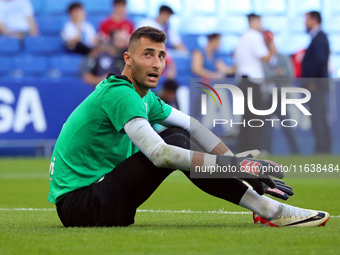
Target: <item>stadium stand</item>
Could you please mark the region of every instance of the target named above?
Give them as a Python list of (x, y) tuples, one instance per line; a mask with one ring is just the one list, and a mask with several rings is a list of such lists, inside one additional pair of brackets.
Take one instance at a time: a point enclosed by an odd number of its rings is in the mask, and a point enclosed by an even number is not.
[(1, 56), (4, 55), (16, 54), (20, 53), (21, 49), (19, 40), (18, 40), (14, 38), (10, 38), (2, 36), (0, 36), (0, 52)]
[(225, 55), (229, 55), (231, 56), (233, 52), (236, 47), (237, 43), (239, 39), (239, 36), (235, 35), (223, 35), (221, 38), (221, 43), (220, 47), (218, 51), (219, 53)]
[[(144, 17), (155, 17), (161, 4), (169, 5), (175, 12), (170, 21), (170, 25), (179, 31), (185, 45), (190, 51), (205, 44), (205, 39), (202, 35), (217, 32), (222, 33), (222, 41), (219, 53), (229, 60), (239, 37), (248, 28), (246, 14), (253, 12), (263, 15), (263, 27), (272, 31), (275, 35), (275, 39), (279, 52), (286, 54), (293, 54), (298, 50), (305, 48), (311, 40), (305, 31), (304, 20), (304, 13), (311, 10), (317, 10), (321, 11), (324, 19), (323, 28), (328, 33), (332, 52), (332, 65), (339, 66), (340, 40), (340, 2), (336, 0), (274, 0), (270, 1), (262, 0), (211, 0), (208, 5), (206, 0), (128, 0), (128, 17), (136, 23)], [(24, 39), (22, 43), (17, 39), (0, 36), (0, 54), (2, 69), (0, 73), (0, 79), (12, 77), (16, 79), (21, 75), (35, 76), (39, 79), (59, 79), (59, 75), (69, 77), (80, 78), (76, 70), (82, 57), (68, 54), (64, 49), (59, 37), (62, 27), (67, 19), (66, 12), (68, 5), (74, 0), (31, 0), (35, 10), (36, 19), (40, 32), (40, 37), (29, 37)], [(87, 20), (97, 28), (100, 22), (110, 13), (112, 6), (112, 0), (80, 0), (84, 5), (87, 12)], [(190, 70), (189, 63), (186, 58), (175, 54), (174, 59), (179, 68), (179, 75), (190, 75), (184, 71)], [(20, 63), (21, 58), (23, 63), (39, 62), (43, 66), (29, 68)], [(339, 77), (339, 73), (332, 68), (334, 77)], [(42, 71), (49, 70), (48, 75), (42, 75)]]
[(42, 55), (42, 54), (51, 55), (60, 53), (64, 52), (64, 47), (61, 40), (60, 36), (39, 36), (37, 37), (28, 37), (24, 39), (25, 49), (26, 53)]
[(0, 57), (0, 67), (1, 65), (0, 72), (0, 76), (7, 76), (7, 75), (10, 71), (12, 69), (11, 66), (11, 61), (9, 57)]
[(329, 36), (330, 49), (332, 53), (336, 54), (340, 54), (340, 35), (333, 35), (333, 34)]
[(284, 0), (273, 0), (269, 1), (265, 0), (254, 0), (254, 12), (259, 14), (262, 15), (284, 15), (286, 11), (286, 1)]
[(48, 70), (47, 57), (43, 56), (39, 56), (27, 54), (24, 55), (20, 55), (13, 58), (13, 66), (15, 73), (14, 77), (15, 76), (25, 76), (32, 77), (43, 76), (47, 71)]
[(219, 25), (218, 30), (220, 33), (225, 34), (231, 33), (234, 34), (241, 34), (247, 30), (248, 28), (248, 22), (246, 16), (242, 15), (244, 16), (237, 15), (239, 16), (229, 16), (228, 14), (228, 16), (221, 18), (218, 20), (218, 24), (222, 24), (224, 25)]
[[(136, 15), (147, 15), (147, 9), (148, 4), (146, 0), (130, 0), (132, 1), (127, 1), (127, 6), (129, 13), (129, 14)], [(157, 10), (155, 10), (156, 12), (157, 14)]]
[(270, 15), (272, 16), (263, 16), (262, 19), (263, 28), (267, 30), (269, 30), (275, 34), (283, 33), (287, 31), (288, 27), (287, 23), (288, 21), (287, 17), (283, 16), (274, 16)]
[(75, 1), (71, 0), (60, 0), (56, 1), (52, 0), (44, 0), (43, 3), (44, 4), (43, 9), (43, 14), (46, 15), (65, 15), (69, 4)]
[(59, 36), (60, 34), (60, 32), (63, 26), (67, 20), (67, 16), (63, 14), (63, 15), (43, 16), (38, 16), (36, 17), (36, 21), (38, 25), (40, 31), (42, 35), (52, 35)]
[(340, 21), (340, 16), (338, 15), (339, 16), (330, 17), (326, 18), (323, 23), (324, 23), (323, 26), (324, 30), (330, 35), (333, 33), (340, 33), (340, 25), (339, 27)]
[(82, 57), (78, 55), (74, 54), (70, 55), (71, 54), (62, 54), (64, 55), (59, 55), (51, 57), (50, 60), (50, 71), (59, 74), (61, 78), (62, 77), (66, 76), (71, 77), (78, 76), (79, 74), (79, 69), (82, 61)]
[(218, 7), (217, 13), (219, 17), (224, 17), (230, 15), (246, 15), (252, 12), (252, 5), (251, 0), (240, 0), (236, 1), (232, 0), (217, 0), (216, 4)]
[(83, 3), (88, 15), (90, 16), (93, 15), (105, 15), (105, 16), (109, 15), (111, 11), (112, 1), (110, 0), (95, 0), (97, 1), (89, 0), (83, 0), (82, 3)]
[(287, 13), (288, 15), (294, 17), (303, 15), (307, 12), (315, 10), (316, 11), (321, 11), (321, 4), (320, 0), (298, 0), (300, 1), (294, 0), (288, 0), (288, 4)]

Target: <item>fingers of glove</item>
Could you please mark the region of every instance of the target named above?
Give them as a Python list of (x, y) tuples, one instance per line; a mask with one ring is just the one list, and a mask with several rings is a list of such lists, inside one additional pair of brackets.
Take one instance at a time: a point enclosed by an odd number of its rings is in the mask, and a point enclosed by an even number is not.
[[(278, 186), (275, 187), (277, 188), (271, 188), (266, 184), (262, 182), (262, 184), (264, 188), (264, 192), (269, 195), (276, 197), (283, 200), (287, 200), (289, 197), (289, 195), (285, 193), (278, 188)], [(276, 184), (276, 180), (272, 180), (275, 182)]]
[(275, 182), (277, 186), (277, 187), (281, 187), (291, 191), (293, 191), (292, 187), (288, 186), (288, 185)]
[(259, 179), (252, 179), (248, 178), (244, 180), (247, 182), (248, 182), (259, 195), (263, 195), (264, 194), (264, 190), (261, 182)]
[(271, 178), (262, 176), (258, 179), (264, 183), (270, 187), (268, 188), (275, 188), (276, 186), (275, 182), (271, 179)]
[(284, 185), (286, 186), (283, 186), (278, 184), (277, 186), (276, 184), (276, 188), (282, 191), (288, 195), (291, 196), (295, 195), (294, 194), (294, 193), (291, 187)]
[(236, 154), (235, 157), (241, 157), (252, 158), (256, 158), (260, 155), (260, 151), (258, 150), (248, 150), (250, 151), (246, 151)]
[(284, 181), (276, 179), (274, 179), (274, 182), (278, 185), (279, 184), (286, 185), (286, 183)]
[(279, 190), (275, 188), (276, 189), (270, 189), (269, 187), (269, 189), (265, 191), (265, 193), (272, 196), (283, 200), (287, 200), (289, 197), (289, 195), (283, 192), (278, 192)]

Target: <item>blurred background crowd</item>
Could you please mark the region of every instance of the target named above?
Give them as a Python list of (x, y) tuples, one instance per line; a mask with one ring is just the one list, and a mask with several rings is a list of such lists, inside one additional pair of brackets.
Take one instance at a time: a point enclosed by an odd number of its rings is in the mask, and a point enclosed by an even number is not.
[[(0, 0), (0, 85), (8, 83), (33, 82), (53, 83), (58, 82), (77, 83), (81, 82), (93, 87), (106, 77), (107, 73), (120, 73), (124, 66), (123, 52), (127, 49), (129, 37), (134, 30), (141, 26), (152, 26), (162, 30), (167, 34), (167, 66), (156, 92), (167, 103), (188, 113), (188, 87), (193, 76), (208, 79), (228, 77), (238, 77), (242, 79), (238, 85), (243, 91), (252, 86), (256, 101), (253, 106), (258, 109), (270, 109), (272, 87), (285, 87), (291, 84), (276, 83), (275, 78), (291, 79), (296, 78), (336, 78), (340, 76), (340, 2), (336, 0), (152, 0), (23, 0)], [(312, 92), (312, 100), (307, 104), (312, 114), (311, 127), (314, 138), (314, 153), (330, 153), (332, 146), (331, 130), (329, 124), (329, 93), (333, 88), (329, 84), (310, 82), (301, 85)], [(273, 154), (271, 129), (262, 129), (240, 128), (238, 132), (237, 145), (239, 150), (259, 148)], [(299, 147), (294, 129), (283, 129), (287, 141), (290, 153), (300, 153)], [(264, 86), (260, 79), (273, 79)], [(249, 113), (245, 112), (245, 119), (255, 118)], [(277, 118), (282, 118), (278, 109)]]

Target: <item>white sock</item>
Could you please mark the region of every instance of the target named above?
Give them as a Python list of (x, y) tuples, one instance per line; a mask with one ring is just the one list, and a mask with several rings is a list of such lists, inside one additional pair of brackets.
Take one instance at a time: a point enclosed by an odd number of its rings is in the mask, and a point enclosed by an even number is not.
[(260, 195), (256, 192), (250, 188), (248, 188), (248, 189), (243, 196), (240, 201), (239, 205), (250, 210), (254, 212), (260, 216), (266, 219), (271, 219), (277, 212), (281, 203), (277, 202), (277, 201), (263, 195)]

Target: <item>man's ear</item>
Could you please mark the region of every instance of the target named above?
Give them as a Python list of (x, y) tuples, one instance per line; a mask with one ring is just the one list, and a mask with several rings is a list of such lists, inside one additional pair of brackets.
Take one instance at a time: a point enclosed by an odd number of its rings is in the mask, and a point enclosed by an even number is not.
[(124, 56), (125, 64), (130, 67), (131, 65), (131, 56), (129, 52), (124, 52)]

